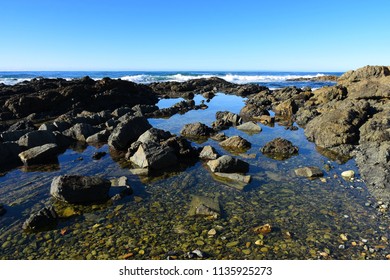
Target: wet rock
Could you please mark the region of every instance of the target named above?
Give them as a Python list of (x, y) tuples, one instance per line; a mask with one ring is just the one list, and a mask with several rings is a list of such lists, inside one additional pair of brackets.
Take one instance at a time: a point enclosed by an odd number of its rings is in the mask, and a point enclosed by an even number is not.
[(114, 130), (111, 134), (108, 140), (109, 146), (117, 150), (124, 150), (128, 148), (130, 144), (137, 140), (139, 136), (149, 129), (151, 126), (145, 117), (128, 117), (125, 121), (121, 122)]
[(262, 116), (254, 118), (255, 119), (261, 123), (265, 125), (272, 126), (275, 122), (275, 118), (268, 115), (262, 115)]
[(137, 140), (137, 142), (145, 143), (150, 142), (160, 143), (172, 137), (172, 135), (170, 132), (155, 128), (150, 128), (141, 135)]
[(216, 114), (216, 120), (212, 125), (215, 130), (219, 130), (226, 129), (232, 126), (236, 126), (241, 124), (242, 122), (242, 120), (240, 116), (236, 114), (232, 113), (228, 111), (218, 111)]
[(56, 225), (58, 221), (58, 216), (56, 212), (53, 207), (46, 207), (31, 215), (23, 224), (22, 228), (27, 231), (38, 231), (50, 229), (56, 226)]
[(45, 145), (34, 147), (20, 153), (19, 152), (19, 157), (22, 162), (26, 165), (40, 164), (44, 164), (48, 163), (57, 162), (58, 145), (54, 144), (45, 144)]
[(110, 135), (110, 131), (107, 129), (105, 129), (101, 131), (92, 135), (85, 139), (88, 144), (94, 144), (103, 143), (107, 142)]
[(128, 178), (125, 176), (121, 176), (121, 177), (113, 179), (110, 180), (112, 188), (113, 187), (120, 187), (127, 186), (129, 185)]
[(213, 129), (202, 123), (198, 122), (197, 123), (187, 124), (186, 124), (180, 132), (180, 134), (186, 137), (197, 139), (195, 138), (208, 138), (214, 131)]
[(234, 188), (238, 190), (242, 190), (249, 184), (251, 180), (251, 176), (249, 175), (243, 175), (236, 173), (227, 173), (215, 172), (214, 174), (213, 172), (213, 177), (215, 180), (228, 186)]
[(19, 145), (28, 149), (35, 147), (40, 146), (47, 144), (54, 144), (56, 143), (56, 139), (54, 134), (50, 131), (39, 130), (37, 131), (33, 131), (26, 134), (19, 139), (18, 142)]
[(263, 116), (269, 116), (270, 114), (268, 110), (263, 106), (260, 106), (256, 104), (248, 103), (241, 109), (241, 110), (239, 114), (244, 120), (248, 120), (261, 118)]
[(204, 258), (208, 255), (207, 254), (203, 252), (198, 249), (195, 250), (190, 252), (187, 252), (186, 254), (186, 258), (190, 259), (199, 258)]
[(291, 142), (285, 139), (279, 138), (277, 138), (267, 143), (261, 150), (262, 153), (270, 157), (275, 159), (282, 160), (286, 159), (294, 155), (298, 154), (298, 147), (294, 146)]
[(149, 174), (149, 169), (147, 168), (134, 168), (129, 170), (133, 175), (144, 176), (148, 176)]
[(0, 143), (0, 166), (6, 166), (12, 164), (14, 164), (20, 162), (19, 159), (18, 155), (21, 151), (21, 149), (17, 143), (10, 142), (6, 142), (4, 143)]
[(203, 147), (199, 155), (199, 159), (200, 158), (204, 160), (213, 160), (218, 158), (219, 156), (219, 155), (216, 151), (212, 146), (208, 145), (208, 146)]
[(272, 229), (271, 225), (267, 223), (268, 224), (265, 224), (261, 226), (256, 227), (252, 230), (257, 234), (260, 234), (265, 235), (271, 232), (272, 230)]
[(109, 197), (108, 194), (111, 185), (110, 181), (97, 176), (64, 175), (58, 176), (53, 179), (50, 190), (50, 194), (54, 197), (62, 201), (78, 204), (91, 203), (97, 203), (107, 201)]
[(87, 138), (94, 134), (99, 132), (99, 128), (93, 126), (89, 124), (83, 123), (78, 123), (73, 126), (69, 129), (63, 132), (64, 135), (72, 138), (78, 141), (80, 141), (85, 142)]
[(317, 167), (302, 167), (304, 168), (299, 168), (294, 170), (296, 176), (302, 177), (313, 178), (318, 177), (322, 177), (323, 175), (323, 174), (322, 170)]
[(260, 126), (255, 122), (251, 122), (251, 121), (242, 124), (238, 126), (237, 125), (237, 129), (241, 130), (245, 132), (248, 132), (252, 134), (256, 133), (260, 133), (262, 130)]
[(95, 152), (92, 157), (94, 160), (99, 160), (105, 156), (106, 155), (108, 154), (105, 152)]
[(188, 216), (206, 216), (210, 217), (217, 218), (220, 216), (221, 211), (220, 206), (218, 200), (203, 196), (193, 196), (190, 204), (190, 208), (188, 212)]
[(207, 162), (207, 164), (212, 172), (231, 173), (245, 173), (249, 171), (249, 164), (243, 161), (233, 157), (226, 155), (225, 155), (213, 160), (211, 160)]
[(243, 151), (247, 150), (251, 148), (251, 143), (249, 142), (245, 139), (240, 136), (233, 136), (219, 143), (219, 145), (226, 149), (231, 150)]
[(216, 134), (211, 136), (211, 139), (219, 142), (226, 140), (228, 137), (223, 133), (218, 133)]

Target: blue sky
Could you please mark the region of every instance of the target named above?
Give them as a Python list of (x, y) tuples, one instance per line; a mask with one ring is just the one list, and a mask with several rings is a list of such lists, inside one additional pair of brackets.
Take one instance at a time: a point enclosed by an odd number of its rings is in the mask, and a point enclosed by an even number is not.
[(36, 0), (32, 1), (10, 0), (0, 0), (0, 39), (0, 71), (13, 70), (212, 70), (327, 71), (344, 71), (367, 65), (390, 65), (390, 32), (389, 23), (390, 1), (330, 0), (303, 1), (259, 0), (220, 1), (206, 0), (181, 1), (165, 0), (111, 0), (103, 1), (81, 0)]

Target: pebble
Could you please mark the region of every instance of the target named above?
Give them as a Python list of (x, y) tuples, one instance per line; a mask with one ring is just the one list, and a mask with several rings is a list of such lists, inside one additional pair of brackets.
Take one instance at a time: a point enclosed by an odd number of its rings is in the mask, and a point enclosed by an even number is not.
[(339, 247), (337, 248), (341, 249), (345, 249), (345, 245), (339, 245)]
[(369, 241), (366, 239), (362, 239), (362, 240), (363, 243), (367, 243)]
[(340, 238), (344, 241), (347, 241), (348, 239), (346, 235), (344, 234), (340, 234)]
[(390, 259), (390, 254), (386, 255), (386, 257), (389, 261)]
[(237, 241), (234, 241), (227, 243), (226, 246), (227, 247), (229, 248), (237, 246), (239, 242)]
[(264, 245), (263, 244), (263, 240), (259, 239), (260, 240), (255, 241), (255, 245), (260, 246)]
[(254, 228), (254, 232), (258, 234), (262, 234), (264, 235), (270, 233), (272, 229), (271, 225), (267, 223), (268, 224), (265, 224), (261, 226)]
[(354, 179), (355, 173), (353, 170), (348, 170), (343, 172), (342, 171), (341, 175), (344, 179), (351, 180), (353, 177)]
[(208, 235), (211, 236), (215, 236), (216, 234), (217, 233), (215, 229), (211, 229), (208, 231)]
[(241, 251), (246, 255), (249, 255), (251, 252), (251, 250), (249, 249), (245, 249)]

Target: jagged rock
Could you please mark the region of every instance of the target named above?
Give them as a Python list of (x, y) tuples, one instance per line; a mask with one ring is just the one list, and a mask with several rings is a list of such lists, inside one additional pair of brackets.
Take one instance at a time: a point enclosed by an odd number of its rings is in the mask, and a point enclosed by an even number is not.
[(19, 157), (22, 162), (26, 165), (38, 164), (42, 164), (49, 163), (57, 161), (58, 146), (55, 144), (45, 144), (45, 145), (34, 147), (20, 153), (19, 152)]
[(50, 194), (57, 199), (67, 202), (72, 203), (78, 204), (93, 203), (97, 203), (107, 201), (109, 197), (108, 193), (111, 186), (111, 182), (110, 181), (97, 176), (64, 175), (58, 176), (53, 179), (50, 190)]
[(241, 130), (245, 132), (252, 133), (260, 133), (262, 130), (260, 126), (255, 122), (249, 121), (250, 122), (246, 122), (238, 126), (237, 125), (237, 129)]
[(199, 122), (195, 123), (189, 124), (186, 124), (180, 132), (183, 136), (191, 138), (206, 138), (208, 137), (214, 132), (213, 129), (212, 129), (206, 125)]
[(208, 146), (203, 147), (202, 151), (200, 152), (199, 157), (200, 158), (204, 160), (213, 160), (218, 158), (219, 156), (219, 155), (216, 151), (212, 146), (208, 145)]
[(52, 131), (36, 130), (38, 131), (33, 131), (26, 134), (21, 137), (18, 141), (19, 145), (28, 149), (35, 147), (40, 146), (47, 144), (54, 144), (56, 143), (56, 139)]
[(269, 116), (270, 114), (268, 110), (265, 107), (250, 103), (247, 103), (240, 111), (239, 115), (242, 117), (246, 120), (257, 119), (263, 116)]
[(188, 216), (206, 216), (210, 217), (217, 218), (220, 216), (221, 212), (220, 206), (218, 200), (203, 196), (193, 196), (189, 207)]
[(245, 139), (240, 136), (233, 136), (219, 143), (219, 145), (226, 149), (233, 150), (241, 151), (246, 150), (251, 148), (251, 143), (249, 142)]
[(116, 109), (112, 112), (112, 116), (119, 118), (123, 116), (128, 113), (132, 113), (134, 112), (131, 108), (127, 107), (121, 107)]
[(298, 110), (298, 106), (297, 105), (293, 99), (289, 99), (282, 102), (273, 108), (274, 111), (276, 115), (278, 115), (286, 117), (290, 117), (294, 115), (297, 111)]
[(10, 142), (6, 142), (4, 143), (0, 143), (0, 166), (6, 166), (12, 164), (14, 164), (20, 162), (19, 159), (18, 154), (22, 151), (17, 143)]
[(277, 138), (267, 143), (261, 150), (262, 153), (272, 158), (280, 160), (286, 159), (296, 154), (298, 154), (298, 147), (294, 146), (291, 142), (285, 139), (279, 138)]
[(146, 142), (148, 143), (143, 143), (139, 146), (137, 151), (130, 159), (131, 162), (141, 168), (148, 168), (156, 170), (160, 170), (177, 164), (178, 160), (172, 148), (167, 146), (161, 146), (153, 142)]
[(323, 175), (323, 174), (322, 170), (317, 167), (302, 167), (304, 168), (299, 168), (294, 170), (294, 171), (297, 176), (311, 178), (318, 177), (322, 177)]
[(219, 130), (226, 129), (232, 126), (236, 126), (241, 124), (242, 122), (242, 120), (240, 116), (236, 114), (232, 113), (228, 111), (218, 111), (216, 114), (216, 120), (212, 125), (214, 129)]
[(207, 162), (207, 164), (212, 172), (231, 173), (245, 173), (249, 171), (249, 164), (241, 160), (232, 157), (227, 155), (225, 155), (213, 160), (211, 160)]
[(360, 137), (359, 142), (360, 144), (370, 142), (377, 142), (390, 141), (390, 109), (376, 114), (370, 119), (361, 126), (359, 130)]
[(321, 115), (316, 117), (306, 125), (305, 134), (308, 139), (317, 145), (324, 148), (331, 148), (342, 145), (349, 144), (358, 144), (359, 140), (359, 128), (366, 120), (370, 107), (368, 102), (361, 100), (357, 101), (347, 100), (349, 99), (338, 102), (335, 107), (322, 113)]
[(223, 133), (218, 133), (216, 134), (211, 136), (211, 139), (219, 142), (226, 140), (228, 137)]
[(90, 136), (86, 139), (86, 142), (90, 144), (101, 143), (107, 142), (110, 135), (110, 131), (107, 129), (105, 129), (101, 131)]
[(13, 131), (10, 131), (2, 132), (0, 135), (1, 140), (4, 142), (8, 142), (17, 141), (24, 135), (32, 131), (30, 130), (17, 130)]
[(38, 231), (50, 229), (56, 226), (56, 225), (58, 221), (58, 215), (54, 209), (53, 207), (46, 207), (31, 215), (23, 224), (22, 228), (27, 231)]
[(108, 142), (109, 146), (117, 150), (124, 150), (128, 148), (130, 144), (136, 141), (140, 135), (150, 128), (151, 126), (145, 117), (136, 116), (138, 117), (130, 116), (132, 117), (128, 117), (116, 127), (109, 137)]
[(383, 66), (366, 66), (356, 70), (352, 70), (345, 73), (338, 79), (339, 82), (344, 83), (349, 82), (347, 83), (358, 82), (364, 80), (375, 78), (379, 78), (383, 77), (390, 76), (390, 71), (389, 67)]
[(85, 142), (88, 137), (95, 134), (99, 132), (99, 128), (93, 126), (89, 124), (83, 123), (78, 123), (73, 126), (67, 130), (63, 132), (64, 135), (72, 138), (78, 141), (80, 141)]

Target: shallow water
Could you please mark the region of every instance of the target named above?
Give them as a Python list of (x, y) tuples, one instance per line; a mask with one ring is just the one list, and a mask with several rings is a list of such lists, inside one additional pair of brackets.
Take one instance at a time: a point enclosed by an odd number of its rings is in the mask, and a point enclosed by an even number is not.
[[(0, 201), (6, 205), (7, 213), (0, 218), (0, 259), (165, 259), (169, 256), (180, 259), (185, 258), (185, 253), (197, 249), (206, 252), (209, 259), (354, 259), (383, 259), (389, 252), (389, 218), (376, 209), (377, 203), (370, 195), (360, 177), (353, 160), (340, 164), (329, 159), (317, 152), (314, 144), (307, 141), (302, 130), (290, 131), (277, 124), (273, 127), (261, 126), (263, 130), (260, 134), (249, 135), (234, 128), (224, 131), (227, 136), (240, 135), (252, 143), (252, 147), (246, 154), (256, 154), (256, 158), (245, 158), (235, 155), (249, 163), (252, 181), (241, 191), (215, 180), (203, 163), (199, 162), (180, 171), (149, 180), (130, 174), (128, 163), (114, 160), (108, 155), (97, 161), (91, 158), (96, 151), (109, 151), (107, 145), (98, 148), (90, 146), (67, 151), (59, 157), (59, 165), (45, 166), (46, 169), (31, 172), (21, 169), (12, 170), (0, 178)], [(134, 191), (133, 195), (117, 202), (85, 207), (73, 207), (77, 215), (60, 221), (56, 229), (44, 232), (28, 234), (21, 230), (22, 223), (31, 213), (55, 202), (49, 196), (50, 182), (55, 175), (71, 174), (100, 175), (109, 178), (127, 176)], [(166, 119), (149, 119), (153, 126), (178, 134), (184, 124), (199, 121), (209, 125), (214, 121), (216, 111), (225, 110), (238, 113), (244, 105), (244, 98), (219, 94), (208, 103), (209, 109), (193, 111)], [(187, 213), (192, 195), (200, 195), (218, 199), (222, 210), (221, 218), (213, 219), (188, 217)], [(277, 137), (283, 137), (299, 147), (299, 155), (280, 161), (265, 157), (259, 150), (264, 144)], [(301, 166), (317, 166), (324, 171), (324, 180), (313, 180), (295, 177), (293, 170)], [(257, 235), (252, 228), (269, 223), (273, 230), (267, 235)], [(341, 171), (353, 169), (357, 175), (352, 183), (340, 178)], [(212, 140), (201, 143), (192, 143), (197, 146), (213, 145), (220, 154), (230, 154)], [(168, 107), (181, 99), (159, 101), (159, 107)], [(195, 101), (198, 105), (203, 98), (196, 95)], [(214, 228), (217, 234), (211, 236), (207, 233)], [(332, 167), (329, 172), (324, 169), (325, 163)], [(56, 205), (63, 208), (70, 205)]]

